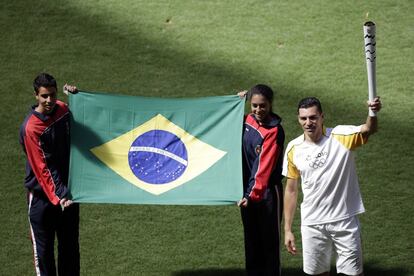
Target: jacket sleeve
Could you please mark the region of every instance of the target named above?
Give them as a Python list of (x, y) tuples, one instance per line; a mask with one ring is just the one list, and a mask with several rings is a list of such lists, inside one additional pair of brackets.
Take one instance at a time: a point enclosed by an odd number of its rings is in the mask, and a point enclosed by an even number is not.
[[(28, 161), (40, 185), (47, 196), (50, 202), (55, 205), (58, 205), (61, 199), (67, 195), (68, 191), (65, 185), (61, 182), (60, 178), (57, 174), (53, 177), (52, 173), (53, 169), (49, 168), (46, 161), (44, 153), (40, 145), (39, 135), (32, 131), (28, 130), (23, 138)], [(57, 192), (57, 191), (59, 191), (59, 197)]]
[(284, 134), (279, 131), (279, 128), (275, 128), (266, 135), (260, 150), (260, 153), (257, 157), (253, 165), (252, 174), (249, 180), (249, 185), (246, 192), (245, 197), (254, 202), (262, 201), (265, 190), (266, 191), (270, 177), (272, 173), (276, 166), (277, 161), (279, 157), (283, 150), (283, 145), (279, 145), (277, 142), (279, 141), (278, 136)]

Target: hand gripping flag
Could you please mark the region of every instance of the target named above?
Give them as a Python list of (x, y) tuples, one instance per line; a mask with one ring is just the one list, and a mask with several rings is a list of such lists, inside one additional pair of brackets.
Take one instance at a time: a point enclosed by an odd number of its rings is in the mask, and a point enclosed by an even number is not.
[(77, 202), (103, 203), (150, 204), (194, 204), (201, 205), (231, 204), (242, 198), (241, 141), (244, 101), (237, 96), (226, 96), (191, 99), (171, 99), (125, 96), (96, 93), (82, 92), (68, 97), (72, 115), (71, 126), (71, 151), (69, 185), (73, 200)]

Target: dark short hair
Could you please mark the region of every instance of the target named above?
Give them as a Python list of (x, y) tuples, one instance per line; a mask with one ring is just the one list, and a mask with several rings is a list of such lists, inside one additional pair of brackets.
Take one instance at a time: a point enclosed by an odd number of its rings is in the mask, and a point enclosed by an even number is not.
[(251, 100), (252, 96), (258, 94), (264, 96), (271, 104), (273, 100), (274, 91), (268, 86), (263, 84), (258, 84), (254, 86), (248, 91), (247, 98), (249, 100)]
[(321, 113), (322, 113), (322, 107), (320, 101), (315, 97), (306, 97), (299, 101), (297, 112), (299, 113), (299, 109), (304, 108), (309, 108), (315, 106), (316, 106), (318, 111)]
[(34, 89), (37, 94), (39, 91), (40, 87), (46, 87), (44, 88), (54, 87), (56, 90), (57, 88), (57, 84), (55, 78), (49, 74), (45, 73), (41, 73), (34, 79), (33, 84)]

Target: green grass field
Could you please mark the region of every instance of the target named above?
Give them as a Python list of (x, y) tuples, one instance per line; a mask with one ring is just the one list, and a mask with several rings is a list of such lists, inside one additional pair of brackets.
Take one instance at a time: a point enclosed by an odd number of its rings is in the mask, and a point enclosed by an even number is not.
[[(283, 118), (288, 141), (301, 133), (295, 115), (297, 101), (305, 96), (318, 96), (323, 103), (327, 125), (364, 123), (366, 116), (367, 85), (362, 26), (367, 19), (377, 23), (377, 87), (383, 101), (383, 109), (379, 115), (380, 130), (358, 153), (358, 169), (366, 211), (361, 217), (364, 247), (365, 275), (414, 275), (413, 218), (413, 174), (414, 119), (413, 82), (414, 4), (411, 0), (343, 1), (316, 0), (312, 1), (233, 1), (104, 0), (34, 1), (15, 0), (2, 3), (0, 10), (0, 69), (3, 76), (0, 80), (3, 108), (1, 112), (0, 237), (0, 275), (34, 275), (24, 190), (24, 156), (18, 142), (18, 129), (33, 99), (31, 82), (39, 72), (46, 71), (56, 76), (60, 88), (65, 82), (76, 84), (81, 90), (104, 91), (123, 94), (162, 97), (194, 97), (231, 94), (259, 83), (270, 84), (277, 92), (274, 108)], [(81, 208), (81, 275), (242, 275), (244, 266), (242, 227), (238, 207), (97, 205), (83, 204)], [(283, 247), (283, 275), (301, 275), (301, 256), (289, 257)], [(299, 234), (299, 216), (297, 212), (295, 228)]]

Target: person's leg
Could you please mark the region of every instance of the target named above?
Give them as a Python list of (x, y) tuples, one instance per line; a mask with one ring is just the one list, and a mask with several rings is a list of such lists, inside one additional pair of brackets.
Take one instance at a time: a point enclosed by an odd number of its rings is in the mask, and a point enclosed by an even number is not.
[(261, 244), (263, 253), (262, 265), (262, 275), (281, 275), (280, 252), (280, 231), (281, 215), (283, 203), (283, 193), (281, 187), (272, 187), (273, 189), (266, 193), (261, 208), (259, 216), (259, 228), (261, 240)]
[(337, 272), (342, 274), (349, 275), (362, 275), (363, 271), (362, 246), (361, 243), (360, 227), (358, 217), (354, 215), (354, 217), (341, 221), (332, 224), (331, 234), (334, 245), (334, 249), (336, 252), (336, 262)]
[(329, 275), (332, 252), (332, 241), (329, 236), (325, 229), (325, 224), (321, 225), (310, 225), (312, 226), (302, 225), (301, 228), (302, 237), (303, 257), (303, 269), (306, 274), (313, 275)]
[(245, 257), (245, 263), (247, 275), (251, 276), (260, 275), (261, 266), (262, 252), (260, 246), (260, 234), (258, 230), (258, 226), (257, 207), (255, 203), (249, 203), (249, 206), (246, 208), (241, 208), (241, 213), (243, 225), (244, 233)]
[(34, 261), (36, 271), (36, 275), (45, 275), (52, 276), (56, 275), (56, 269), (54, 255), (55, 223), (56, 215), (54, 206), (46, 199), (41, 197), (33, 196), (33, 194), (29, 194), (29, 219), (32, 243), (33, 243)]
[(62, 212), (60, 216), (59, 221), (57, 232), (58, 242), (58, 270), (59, 276), (63, 276), (66, 275), (71, 276), (75, 276), (80, 274), (80, 263), (79, 240), (79, 204), (73, 204), (67, 208)]

